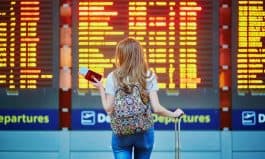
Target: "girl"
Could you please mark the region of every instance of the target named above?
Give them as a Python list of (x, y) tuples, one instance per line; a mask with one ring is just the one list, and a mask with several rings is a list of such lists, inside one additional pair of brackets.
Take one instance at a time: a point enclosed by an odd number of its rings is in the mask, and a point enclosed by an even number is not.
[[(107, 76), (106, 83), (106, 87), (104, 90), (103, 84), (96, 79), (92, 84), (99, 90), (101, 97), (102, 104), (106, 112), (110, 115), (113, 111), (114, 106), (115, 91), (119, 88), (123, 88), (128, 89), (130, 84), (138, 84), (140, 88), (141, 94), (143, 95), (143, 99), (147, 98), (151, 105), (153, 112), (160, 115), (175, 118), (179, 117), (184, 113), (181, 109), (177, 109), (173, 112), (167, 109), (160, 104), (157, 92), (159, 88), (155, 74), (149, 69), (144, 57), (144, 53), (142, 48), (139, 42), (132, 38), (126, 38), (118, 43), (116, 47), (115, 57), (116, 63), (116, 68)], [(115, 159), (131, 159), (132, 155), (132, 152), (134, 152), (134, 159), (149, 159), (152, 151), (154, 140), (154, 128), (153, 126), (147, 130), (147, 131), (126, 136), (120, 136), (114, 133), (113, 132), (112, 139), (112, 147)]]

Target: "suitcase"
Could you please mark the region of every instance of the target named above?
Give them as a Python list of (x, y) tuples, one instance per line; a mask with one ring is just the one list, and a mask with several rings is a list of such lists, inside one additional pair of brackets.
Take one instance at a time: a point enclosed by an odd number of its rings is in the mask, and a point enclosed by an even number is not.
[(175, 149), (174, 147), (175, 155), (175, 159), (180, 159), (180, 138), (181, 122), (182, 116), (178, 117), (180, 118), (176, 118), (174, 130), (175, 142)]

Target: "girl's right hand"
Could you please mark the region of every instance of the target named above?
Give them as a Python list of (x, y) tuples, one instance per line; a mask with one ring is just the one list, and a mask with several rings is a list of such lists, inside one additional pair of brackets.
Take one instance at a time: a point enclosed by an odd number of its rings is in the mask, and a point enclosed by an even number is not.
[(100, 90), (100, 89), (104, 89), (104, 87), (102, 83), (102, 82), (95, 78), (93, 79), (97, 82), (91, 82), (93, 86)]

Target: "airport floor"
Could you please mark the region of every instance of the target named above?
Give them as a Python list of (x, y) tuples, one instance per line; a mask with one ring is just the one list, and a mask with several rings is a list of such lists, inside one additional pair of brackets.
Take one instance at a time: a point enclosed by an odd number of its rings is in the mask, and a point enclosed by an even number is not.
[[(111, 131), (75, 131), (64, 130), (60, 131), (0, 131), (0, 159), (79, 159), (112, 159), (113, 157), (110, 144), (111, 138)], [(265, 140), (265, 131), (186, 131), (182, 131), (180, 136), (181, 142), (180, 147), (181, 151), (180, 155), (180, 159), (265, 159), (265, 148), (264, 144)], [(154, 149), (151, 158), (154, 159), (175, 159), (174, 146), (174, 131), (157, 131), (155, 133), (155, 140)]]

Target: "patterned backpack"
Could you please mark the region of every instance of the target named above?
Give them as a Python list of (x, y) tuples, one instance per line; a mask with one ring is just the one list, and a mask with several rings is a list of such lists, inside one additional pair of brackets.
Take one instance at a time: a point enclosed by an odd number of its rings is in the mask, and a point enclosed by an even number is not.
[(114, 109), (110, 116), (111, 118), (111, 126), (114, 133), (121, 136), (126, 135), (130, 135), (148, 130), (153, 124), (153, 120), (150, 103), (144, 104), (142, 100), (140, 90), (138, 86), (136, 85), (130, 85), (131, 89), (132, 89), (131, 93), (127, 93), (124, 89), (120, 88), (115, 92), (114, 107)]

